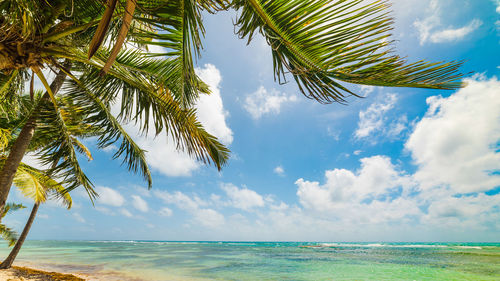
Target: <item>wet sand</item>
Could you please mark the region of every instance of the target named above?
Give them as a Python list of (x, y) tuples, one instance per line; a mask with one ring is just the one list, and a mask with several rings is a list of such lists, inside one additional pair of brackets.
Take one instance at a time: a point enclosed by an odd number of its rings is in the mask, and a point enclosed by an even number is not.
[(145, 281), (141, 279), (132, 278), (121, 273), (122, 272), (110, 271), (101, 271), (97, 272), (91, 267), (85, 270), (80, 267), (50, 265), (41, 263), (42, 264), (21, 261), (23, 262), (15, 262), (13, 268), (5, 270), (0, 270), (0, 280), (3, 281)]

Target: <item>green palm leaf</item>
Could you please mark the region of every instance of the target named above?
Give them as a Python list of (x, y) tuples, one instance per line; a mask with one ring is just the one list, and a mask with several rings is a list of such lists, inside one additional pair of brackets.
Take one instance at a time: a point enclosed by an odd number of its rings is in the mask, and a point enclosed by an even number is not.
[(355, 94), (342, 85), (340, 81), (358, 84), (378, 86), (433, 88), (438, 89), (454, 89), (462, 86), (461, 80), (462, 76), (457, 71), (462, 62), (436, 63), (420, 61), (408, 65), (403, 58), (393, 54), (389, 32), (392, 28), (393, 20), (390, 16), (388, 0), (373, 1), (351, 0), (328, 1), (318, 0), (235, 0), (235, 7), (241, 10), (241, 15), (236, 22), (239, 36), (252, 40), (256, 32), (263, 35), (272, 49), (275, 78), (281, 82), (285, 81), (285, 73), (291, 73), (303, 94), (324, 103), (337, 102), (345, 102), (345, 96)]
[[(0, 223), (0, 234), (4, 240), (8, 241), (9, 245), (9, 246), (13, 246), (17, 241), (17, 233), (13, 230), (5, 225)], [(1, 218), (3, 218), (9, 213), (16, 210), (23, 209), (26, 207), (20, 204), (11, 203), (7, 203), (4, 208), (2, 213), (0, 215)]]

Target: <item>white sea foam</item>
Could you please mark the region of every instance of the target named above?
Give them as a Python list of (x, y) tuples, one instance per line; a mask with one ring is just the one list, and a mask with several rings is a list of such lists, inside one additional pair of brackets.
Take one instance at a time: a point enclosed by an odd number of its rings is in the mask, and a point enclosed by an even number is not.
[(456, 246), (457, 248), (468, 249), (477, 249), (481, 250), (483, 248), (479, 246)]
[[(449, 245), (427, 244), (393, 244), (373, 243), (369, 244), (351, 243), (322, 243), (318, 245), (314, 245), (317, 247), (340, 247), (347, 248), (351, 247), (360, 248), (374, 248), (378, 247), (397, 248), (445, 248), (450, 247)], [(459, 247), (470, 248), (479, 248), (480, 250), (480, 247), (472, 246), (461, 246)]]

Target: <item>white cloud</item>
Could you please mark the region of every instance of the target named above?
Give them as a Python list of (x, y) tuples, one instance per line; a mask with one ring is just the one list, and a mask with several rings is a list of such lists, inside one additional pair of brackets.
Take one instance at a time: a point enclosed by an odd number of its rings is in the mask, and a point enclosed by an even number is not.
[(108, 208), (101, 206), (96, 206), (95, 209), (96, 210), (102, 213), (108, 215), (113, 216), (116, 214), (113, 211)]
[(408, 120), (406, 115), (403, 115), (394, 121), (390, 123), (387, 129), (386, 130), (386, 136), (390, 138), (397, 138), (402, 135), (402, 134), (406, 129), (407, 131)]
[[(188, 212), (193, 216), (194, 221), (206, 227), (212, 228), (216, 228), (224, 224), (225, 220), (224, 216), (215, 210), (209, 208), (201, 207), (209, 204), (195, 195), (191, 199), (191, 197), (179, 191), (172, 193), (165, 191), (156, 191), (155, 195), (166, 203), (176, 205), (178, 208)], [(170, 212), (166, 211), (167, 215)]]
[(496, 8), (496, 12), (500, 14), (500, 0), (493, 0), (493, 1), (497, 7)]
[(169, 208), (168, 207), (164, 207), (160, 209), (158, 213), (162, 216), (167, 217), (169, 217), (173, 215), (173, 211)]
[(481, 20), (474, 19), (467, 25), (460, 28), (450, 28), (435, 32), (430, 35), (430, 41), (434, 43), (440, 43), (456, 41), (463, 39), (464, 37), (473, 32), (477, 29), (483, 24)]
[(285, 172), (284, 168), (280, 165), (276, 167), (275, 167), (273, 171), (276, 174), (280, 176), (284, 176)]
[(196, 105), (197, 111), (197, 115), (207, 132), (217, 136), (220, 141), (227, 145), (231, 144), (233, 140), (233, 133), (226, 123), (226, 116), (229, 114), (224, 110), (223, 103), (220, 92), (220, 84), (222, 77), (218, 69), (213, 64), (205, 64), (203, 68), (197, 68), (196, 72), (204, 82), (210, 86), (211, 91), (211, 95), (201, 95), (199, 100)]
[(171, 138), (162, 133), (157, 138), (139, 137), (137, 142), (140, 147), (148, 151), (146, 154), (148, 164), (150, 165), (152, 169), (156, 170), (164, 175), (173, 177), (186, 176), (191, 176), (191, 173), (200, 167), (200, 163), (197, 162), (186, 153), (176, 150), (175, 145)]
[(106, 187), (99, 187), (99, 186), (95, 188), (99, 195), (99, 197), (96, 202), (98, 204), (103, 204), (111, 206), (118, 207), (122, 206), (124, 204), (125, 200), (121, 194), (117, 191), (113, 189)]
[(247, 188), (242, 188), (240, 189), (236, 186), (230, 183), (226, 184), (222, 184), (221, 189), (225, 191), (230, 200), (231, 204), (233, 207), (248, 211), (256, 207), (263, 207), (265, 203), (263, 197), (256, 192)]
[(368, 137), (378, 131), (382, 131), (384, 128), (384, 124), (387, 120), (386, 113), (393, 108), (397, 101), (397, 98), (395, 94), (387, 94), (382, 102), (373, 103), (369, 108), (364, 111), (359, 111), (359, 118), (358, 127), (354, 134), (359, 139)]
[(115, 145), (114, 144), (110, 145), (102, 149), (105, 152), (109, 153), (113, 153), (117, 151), (118, 149), (119, 148)]
[(121, 209), (120, 212), (121, 214), (127, 217), (132, 217), (133, 215), (126, 209)]
[(86, 223), (86, 220), (78, 213), (73, 213), (73, 215), (74, 219), (81, 223)]
[(132, 205), (138, 210), (142, 212), (148, 212), (149, 209), (148, 204), (146, 201), (139, 196), (135, 195), (132, 195)]
[[(382, 156), (373, 156), (373, 157), (361, 159), (361, 167), (358, 171), (354, 172), (344, 169), (338, 169), (330, 170), (325, 172), (326, 182), (323, 186), (318, 182), (312, 182), (300, 179), (295, 182), (298, 187), (297, 193), (300, 202), (305, 208), (314, 210), (320, 212), (326, 212), (331, 211), (340, 212), (347, 211), (350, 204), (359, 205), (358, 208), (368, 207), (374, 204), (383, 204), (375, 202), (380, 200), (386, 204), (390, 205), (386, 198), (382, 196), (395, 191), (399, 188), (410, 188), (412, 185), (411, 178), (403, 173), (396, 170), (388, 157)], [(371, 201), (371, 204), (362, 204), (366, 200)]]
[(491, 175), (492, 172), (500, 170), (500, 154), (497, 150), (500, 137), (500, 83), (495, 77), (488, 80), (476, 77), (468, 80), (468, 86), (447, 98), (434, 96), (427, 99), (429, 109), (425, 117), (417, 124), (406, 145), (419, 168), (414, 177), (421, 183), (423, 188), (430, 188), (438, 186), (449, 186), (453, 192), (464, 193), (486, 191), (500, 185), (500, 176)]
[(287, 103), (298, 101), (296, 95), (290, 95), (273, 90), (269, 91), (265, 88), (262, 85), (257, 91), (253, 93), (246, 96), (244, 104), (244, 108), (249, 112), (254, 120), (260, 119), (263, 115), (270, 114), (279, 114), (282, 106)]
[(329, 125), (327, 128), (327, 135), (333, 138), (335, 141), (339, 141), (340, 139), (341, 131), (337, 129), (332, 129)]
[(440, 43), (457, 41), (464, 38), (482, 25), (482, 21), (478, 19), (474, 19), (468, 24), (460, 28), (451, 27), (443, 28), (441, 23), (442, 11), (441, 3), (437, 0), (431, 0), (427, 11), (428, 17), (422, 20), (415, 20), (414, 25), (419, 32), (420, 40), (420, 44), (422, 45), (429, 41), (433, 43)]
[(365, 85), (361, 85), (360, 88), (361, 93), (366, 97), (367, 96), (374, 92), (374, 91), (376, 88), (375, 86)]
[(199, 209), (195, 214), (195, 220), (207, 227), (214, 228), (218, 227), (224, 224), (225, 223), (225, 219), (223, 215), (216, 211), (212, 209)]
[(167, 191), (154, 191), (155, 195), (166, 203), (169, 204), (175, 204), (178, 208), (189, 211), (193, 211), (198, 209), (201, 204), (203, 206), (207, 204), (195, 195), (194, 199), (193, 199), (187, 195), (179, 191), (171, 193)]

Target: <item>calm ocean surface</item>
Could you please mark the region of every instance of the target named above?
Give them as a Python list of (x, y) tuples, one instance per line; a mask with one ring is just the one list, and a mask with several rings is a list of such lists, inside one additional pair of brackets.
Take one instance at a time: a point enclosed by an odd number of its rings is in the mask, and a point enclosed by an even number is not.
[[(450, 243), (384, 243), (380, 244), (368, 243), (314, 243), (248, 242), (175, 242), (131, 241), (27, 241), (17, 261), (28, 265), (33, 264), (46, 269), (83, 273), (92, 276), (109, 276), (103, 280), (500, 280), (500, 243), (492, 244)], [(4, 258), (9, 250), (4, 242), (0, 247), (0, 253)]]

